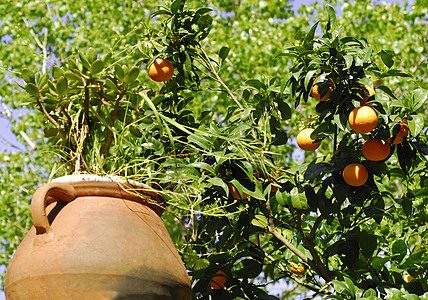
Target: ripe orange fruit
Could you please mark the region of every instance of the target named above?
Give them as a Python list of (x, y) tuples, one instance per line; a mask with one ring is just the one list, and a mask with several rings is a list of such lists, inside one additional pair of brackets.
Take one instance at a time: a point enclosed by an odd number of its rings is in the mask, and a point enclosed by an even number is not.
[(369, 160), (374, 161), (381, 161), (386, 159), (390, 154), (391, 149), (390, 148), (390, 144), (386, 143), (383, 143), (382, 141), (375, 139), (369, 139), (364, 142), (364, 143), (362, 147), (362, 152), (364, 157)]
[(148, 70), (149, 76), (150, 76), (152, 80), (159, 82), (164, 82), (170, 80), (172, 77), (174, 72), (174, 68), (172, 64), (169, 60), (160, 58), (158, 58), (149, 66)]
[(353, 186), (361, 186), (367, 181), (368, 177), (368, 172), (366, 168), (361, 164), (357, 163), (354, 163), (347, 165), (344, 169), (342, 173), (344, 179), (347, 184)]
[(325, 101), (329, 99), (332, 91), (334, 87), (334, 82), (329, 78), (328, 78), (323, 81), (316, 83), (315, 84), (316, 79), (315, 78), (314, 83), (311, 90), (311, 96), (315, 98), (316, 100), (321, 101)]
[(299, 276), (304, 275), (306, 272), (306, 270), (304, 266), (300, 264), (298, 265), (290, 266), (290, 271), (295, 274)]
[(228, 184), (229, 190), (229, 191), (234, 199), (240, 200), (245, 199), (248, 197), (250, 196), (244, 192), (243, 191), (242, 199), (238, 191), (234, 185), (230, 183)]
[(404, 119), (403, 122), (400, 123), (401, 126), (399, 131), (396, 136), (393, 142), (393, 144), (399, 144), (403, 142), (404, 137), (407, 137), (409, 132), (408, 127), (406, 124), (407, 122), (408, 121)]
[(404, 274), (402, 277), (405, 282), (408, 283), (413, 279), (414, 279), (414, 277), (408, 274)]
[(226, 274), (222, 271), (220, 270), (216, 272), (210, 283), (210, 286), (214, 289), (224, 289), (225, 285), (225, 283), (227, 280)]
[(365, 104), (368, 100), (368, 99), (376, 94), (375, 90), (371, 87), (367, 85), (362, 85), (362, 90), (361, 95), (363, 99), (363, 103)]
[(321, 142), (322, 141), (316, 142), (314, 142), (315, 140), (311, 138), (311, 135), (314, 130), (313, 128), (307, 128), (303, 130), (297, 135), (297, 143), (299, 147), (303, 150), (308, 151), (312, 151), (318, 148)]
[(350, 113), (348, 117), (348, 121), (353, 131), (357, 133), (363, 134), (371, 132), (377, 125), (378, 121), (378, 117), (375, 110), (369, 106), (365, 105), (353, 109)]

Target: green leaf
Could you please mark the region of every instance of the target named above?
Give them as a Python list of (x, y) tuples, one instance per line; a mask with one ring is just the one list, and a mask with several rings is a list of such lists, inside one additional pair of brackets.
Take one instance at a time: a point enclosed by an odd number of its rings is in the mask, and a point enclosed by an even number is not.
[(345, 55), (344, 57), (345, 63), (346, 65), (345, 70), (349, 69), (352, 65), (354, 61), (354, 56), (352, 55)]
[(21, 73), (21, 78), (27, 83), (31, 83), (35, 84), (35, 75), (33, 71), (27, 68), (24, 68)]
[(396, 257), (397, 261), (401, 262), (404, 257), (406, 256), (407, 252), (407, 246), (405, 242), (402, 240), (400, 239), (396, 241), (392, 244), (391, 251)]
[(131, 134), (136, 137), (139, 138), (143, 137), (142, 136), (142, 133), (141, 132), (138, 128), (134, 126), (130, 126), (129, 129)]
[(60, 96), (64, 95), (67, 91), (68, 86), (67, 79), (63, 76), (62, 76), (58, 78), (56, 85), (57, 92)]
[(291, 118), (291, 114), (292, 114), (290, 106), (284, 101), (282, 101), (281, 99), (277, 101), (279, 112), (280, 110), (282, 120), (287, 120)]
[(139, 74), (140, 68), (135, 66), (133, 67), (132, 67), (128, 73), (126, 79), (125, 77), (125, 81), (129, 84), (132, 84), (137, 78)]
[(118, 92), (118, 89), (114, 82), (109, 78), (106, 78), (105, 82), (105, 86), (110, 90), (115, 91), (113, 92)]
[(318, 71), (316, 70), (312, 70), (308, 72), (307, 73), (305, 77), (304, 84), (305, 88), (309, 88), (309, 84), (310, 84), (314, 74)]
[(304, 40), (303, 45), (304, 48), (309, 50), (312, 49), (312, 46), (315, 33), (317, 27), (319, 23), (319, 21), (317, 21), (312, 27), (309, 31)]
[(176, 0), (172, 2), (171, 7), (171, 12), (174, 14), (176, 14), (178, 11), (181, 5), (182, 1), (183, 0)]
[(365, 257), (369, 259), (373, 254), (377, 247), (377, 237), (374, 235), (369, 233), (365, 230), (364, 230), (360, 232), (359, 237), (359, 244), (362, 251), (365, 256)]
[(283, 207), (285, 207), (289, 204), (290, 200), (289, 198), (290, 198), (288, 194), (277, 191), (275, 194), (275, 196), (277, 203)]
[(90, 70), (92, 75), (95, 75), (101, 72), (104, 68), (104, 62), (101, 60), (100, 59), (93, 61), (93, 63), (91, 65), (91, 70)]
[(91, 64), (97, 59), (98, 55), (98, 53), (96, 49), (91, 47), (87, 49), (86, 55), (87, 61)]
[(41, 89), (48, 83), (49, 76), (48, 74), (44, 74), (40, 77), (39, 82), (39, 84), (38, 84)]
[(119, 81), (123, 81), (124, 77), (124, 73), (122, 67), (120, 65), (116, 64), (114, 66), (114, 73), (117, 78)]
[(426, 102), (427, 98), (428, 95), (426, 91), (419, 89), (417, 89), (413, 91), (412, 95), (413, 99), (412, 104), (413, 104), (412, 109), (413, 112), (416, 111), (423, 106), (424, 103)]
[(228, 186), (226, 184), (221, 178), (217, 177), (211, 177), (213, 178), (209, 178), (208, 181), (211, 185), (217, 186), (223, 188), (223, 189), (228, 195), (229, 191)]
[(63, 75), (64, 71), (59, 67), (57, 66), (53, 66), (52, 71), (52, 75), (54, 79), (56, 79)]
[(212, 17), (209, 15), (207, 14), (200, 17), (197, 22), (200, 28), (200, 30), (203, 30), (211, 26), (213, 21)]
[(251, 224), (257, 227), (266, 228), (267, 228), (268, 224), (268, 220), (267, 219), (264, 215), (258, 214), (257, 214), (251, 222)]
[(64, 73), (64, 76), (70, 81), (81, 81), (81, 77), (77, 74), (71, 71), (68, 71)]
[(187, 138), (189, 142), (194, 143), (200, 147), (202, 148), (200, 149), (208, 150), (212, 148), (212, 142), (207, 137), (199, 135), (200, 134), (192, 134), (187, 137)]
[(290, 193), (291, 199), (291, 203), (292, 207), (296, 209), (305, 210), (309, 208), (306, 198), (304, 193), (299, 193), (298, 188), (296, 187), (292, 189), (292, 190)]
[(60, 131), (56, 128), (46, 128), (43, 130), (46, 137), (51, 137), (56, 136), (59, 132)]
[(328, 16), (328, 26), (327, 24), (328, 29), (335, 27), (336, 23), (336, 15), (335, 10), (332, 6), (328, 5), (326, 8)]
[(248, 80), (247, 79), (246, 84), (258, 90), (264, 89), (264, 90), (266, 89), (266, 85), (264, 84), (259, 80), (255, 79), (250, 79), (252, 80)]
[(245, 259), (238, 263), (239, 264), (235, 267), (234, 271), (238, 276), (246, 278), (254, 278), (258, 276), (261, 272), (263, 267), (263, 264), (253, 259)]
[(394, 51), (390, 50), (382, 50), (381, 53), (381, 58), (384, 64), (389, 68), (391, 68), (393, 66), (394, 62), (393, 58), (395, 55)]
[(28, 83), (25, 87), (25, 90), (31, 95), (37, 97), (39, 93), (39, 91), (36, 85), (32, 83)]
[(334, 117), (335, 124), (337, 124), (340, 130), (346, 131), (347, 129), (348, 119), (346, 115), (342, 113), (338, 113), (340, 114), (335, 114)]
[(205, 269), (210, 265), (210, 261), (207, 259), (197, 259), (194, 264), (193, 267), (194, 270), (200, 270)]
[(221, 60), (225, 60), (227, 57), (230, 51), (230, 48), (229, 48), (225, 46), (224, 46), (220, 49), (219, 54), (219, 56)]
[(418, 136), (420, 132), (421, 132), (424, 126), (424, 124), (425, 116), (420, 114), (416, 115), (412, 115), (412, 119), (410, 120), (408, 120), (408, 126), (413, 136)]
[(363, 296), (366, 297), (374, 297), (372, 296), (376, 297), (377, 295), (376, 291), (374, 289), (370, 288), (370, 289), (364, 292)]
[(83, 67), (84, 67), (88, 70), (90, 70), (90, 64), (87, 58), (82, 52), (83, 51), (78, 51), (79, 55), (80, 61)]
[(104, 57), (103, 59), (104, 65), (107, 65), (110, 61), (112, 57), (113, 53), (112, 55), (112, 52), (108, 52)]
[(351, 293), (351, 296), (355, 297), (356, 293), (356, 289), (354, 284), (352, 280), (350, 278), (346, 277), (344, 277), (344, 281), (345, 281), (348, 288)]

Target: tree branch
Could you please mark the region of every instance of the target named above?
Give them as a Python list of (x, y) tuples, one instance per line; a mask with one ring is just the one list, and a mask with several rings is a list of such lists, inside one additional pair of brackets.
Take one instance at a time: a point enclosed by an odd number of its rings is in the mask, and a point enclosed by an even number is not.
[(289, 249), (298, 256), (301, 260), (307, 264), (326, 281), (331, 281), (333, 278), (329, 271), (322, 265), (321, 261), (318, 262), (310, 260), (305, 254), (298, 249), (289, 241), (277, 231), (274, 223), (274, 219), (272, 211), (270, 206), (270, 202), (266, 200), (266, 206), (268, 213), (268, 231), (285, 245)]

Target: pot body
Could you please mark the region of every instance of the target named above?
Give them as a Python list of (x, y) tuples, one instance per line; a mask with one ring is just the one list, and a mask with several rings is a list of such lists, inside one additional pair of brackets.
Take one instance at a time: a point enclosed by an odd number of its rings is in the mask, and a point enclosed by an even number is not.
[(75, 182), (71, 183), (49, 183), (38, 189), (32, 199), (32, 216), (34, 225), (21, 243), (10, 262), (6, 275), (5, 290), (7, 300), (50, 299), (163, 299), (185, 300), (191, 299), (191, 284), (183, 263), (160, 217), (162, 210), (159, 206), (164, 200), (152, 191), (142, 192), (145, 196), (141, 197), (125, 191), (122, 185), (112, 182)]

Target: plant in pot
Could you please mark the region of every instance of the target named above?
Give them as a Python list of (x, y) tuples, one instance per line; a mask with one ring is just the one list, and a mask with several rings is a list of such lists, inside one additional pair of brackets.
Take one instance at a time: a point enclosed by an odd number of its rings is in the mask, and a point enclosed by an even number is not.
[[(53, 67), (50, 74), (36, 73), (28, 69), (22, 71), (23, 87), (31, 97), (27, 105), (37, 108), (46, 120), (45, 134), (49, 139), (50, 150), (59, 158), (51, 176), (56, 178), (38, 189), (32, 200), (33, 227), (19, 247), (9, 265), (5, 285), (7, 299), (62, 299), (79, 296), (97, 299), (136, 297), (151, 299), (191, 299), (191, 287), (189, 277), (178, 253), (160, 217), (165, 208), (165, 199), (179, 199), (174, 203), (180, 203), (190, 193), (178, 165), (178, 159), (199, 157), (198, 148), (187, 143), (186, 137), (194, 134), (199, 125), (194, 114), (184, 109), (191, 99), (189, 93), (199, 89), (200, 82), (194, 58), (199, 55), (199, 61), (208, 63), (206, 68), (212, 68), (211, 62), (200, 48), (200, 41), (207, 36), (211, 23), (208, 9), (187, 11), (183, 5), (171, 5), (169, 15), (181, 10), (183, 19), (192, 16), (194, 25), (185, 32), (179, 20), (175, 19), (176, 28), (164, 27), (176, 36), (179, 29), (183, 40), (175, 46), (164, 38), (153, 37), (152, 30), (146, 28), (137, 52), (133, 45), (127, 53), (101, 55), (93, 48), (78, 52), (63, 65)], [(141, 71), (144, 64), (148, 67), (148, 72), (153, 81), (159, 81), (160, 90), (148, 88), (143, 80), (148, 77)], [(131, 54), (135, 61), (130, 67), (120, 62), (125, 59), (130, 60)], [(172, 80), (175, 65), (177, 70)]]

